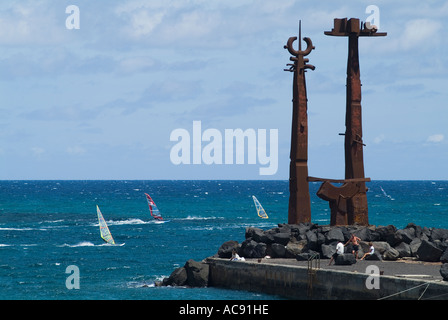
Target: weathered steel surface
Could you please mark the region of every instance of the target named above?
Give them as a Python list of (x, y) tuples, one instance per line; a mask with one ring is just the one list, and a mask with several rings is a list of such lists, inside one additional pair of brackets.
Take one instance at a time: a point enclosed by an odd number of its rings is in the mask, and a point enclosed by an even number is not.
[(284, 70), (294, 72), (293, 85), (293, 103), (292, 126), (291, 141), (289, 189), (290, 193), (288, 215), (288, 223), (293, 224), (311, 221), (311, 212), (309, 188), (307, 179), (308, 177), (308, 167), (307, 163), (308, 159), (308, 132), (307, 109), (307, 96), (305, 78), (306, 69), (310, 69), (315, 70), (314, 66), (307, 64), (309, 60), (305, 58), (314, 48), (311, 39), (306, 37), (303, 39), (307, 45), (306, 49), (302, 51), (300, 42), (301, 32), (299, 26), (299, 50), (294, 50), (293, 44), (297, 37), (290, 37), (284, 47), (293, 56), (289, 59), (295, 63), (287, 65), (291, 68)]
[(355, 182), (351, 181), (349, 182), (345, 182), (342, 186), (338, 187), (333, 185), (328, 181), (324, 181), (316, 194), (323, 200), (329, 201), (331, 212), (330, 225), (334, 226), (339, 225), (346, 225), (350, 224), (347, 213), (347, 206), (348, 200), (352, 198), (358, 194), (362, 189), (361, 184), (365, 182)]
[[(334, 28), (330, 31), (323, 32), (327, 35), (334, 36), (345, 36), (349, 38), (348, 45), (347, 76), (346, 91), (346, 110), (345, 153), (345, 179), (360, 179), (365, 178), (363, 154), (362, 114), (361, 101), (361, 89), (360, 72), (358, 48), (358, 40), (360, 36), (384, 36), (388, 33), (378, 33), (376, 29), (367, 29), (358, 19), (352, 18), (348, 20), (344, 19), (334, 19)], [(365, 182), (360, 182), (356, 183), (360, 190), (350, 197), (345, 198), (342, 196), (339, 200), (338, 208), (346, 208), (347, 216), (343, 219), (345, 224), (351, 224), (368, 225), (368, 208)], [(333, 219), (338, 225), (341, 219)]]

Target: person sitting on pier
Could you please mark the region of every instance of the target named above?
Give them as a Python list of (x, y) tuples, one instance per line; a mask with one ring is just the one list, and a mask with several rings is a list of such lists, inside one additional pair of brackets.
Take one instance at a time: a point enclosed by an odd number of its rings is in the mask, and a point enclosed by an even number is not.
[(363, 260), (368, 256), (370, 256), (374, 254), (374, 247), (372, 243), (373, 242), (369, 242), (370, 250), (369, 252), (365, 253), (361, 259), (362, 260)]
[(244, 257), (240, 257), (237, 253), (235, 249), (232, 250), (232, 255), (230, 259), (230, 261), (245, 261)]
[(340, 241), (339, 241), (336, 247), (336, 251), (332, 256), (330, 260), (329, 265), (331, 265), (332, 261), (336, 259), (338, 255), (340, 255), (344, 254), (344, 246), (342, 242)]

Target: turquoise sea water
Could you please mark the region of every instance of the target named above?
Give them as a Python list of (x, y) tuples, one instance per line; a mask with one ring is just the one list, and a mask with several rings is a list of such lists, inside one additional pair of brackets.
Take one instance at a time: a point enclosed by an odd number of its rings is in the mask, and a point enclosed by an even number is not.
[[(220, 245), (227, 240), (243, 241), (246, 227), (252, 226), (269, 229), (287, 221), (288, 196), (288, 181), (0, 181), (0, 299), (158, 299), (169, 300), (190, 299), (195, 300), (218, 299), (278, 299), (278, 297), (253, 293), (212, 288), (186, 288), (154, 287), (154, 281), (162, 279), (190, 259), (199, 261), (216, 253)], [(369, 219), (371, 224), (378, 225), (393, 224), (401, 229), (410, 221), (422, 226), (448, 228), (448, 181), (375, 181), (368, 183)], [(328, 204), (315, 196), (319, 183), (310, 183), (313, 222), (322, 225), (329, 223), (330, 214)], [(95, 205), (100, 207), (116, 243), (123, 246), (112, 246), (104, 244), (100, 237)], [(146, 192), (152, 196), (168, 223), (160, 224), (151, 219), (144, 194)], [(66, 281), (71, 274), (66, 272), (66, 268), (72, 265), (79, 268), (79, 289), (67, 290)], [(269, 215), (269, 220), (262, 220), (257, 216), (251, 195), (256, 195)]]

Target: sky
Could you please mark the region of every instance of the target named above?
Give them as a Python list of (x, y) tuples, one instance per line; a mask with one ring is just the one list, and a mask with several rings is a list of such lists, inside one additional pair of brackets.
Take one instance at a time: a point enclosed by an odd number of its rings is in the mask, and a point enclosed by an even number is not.
[[(302, 36), (310, 37), (315, 48), (307, 58), (317, 68), (306, 73), (308, 100), (309, 147), (308, 166), (310, 176), (344, 179), (344, 140), (339, 134), (345, 131), (345, 91), (347, 52), (347, 38), (325, 36), (323, 31), (332, 30), (334, 18), (354, 17), (364, 21), (371, 15), (365, 9), (370, 5), (377, 5), (379, 31), (387, 32), (387, 37), (361, 38), (359, 44), (361, 74), (365, 175), (373, 180), (448, 180), (448, 29), (443, 26), (448, 16), (448, 1), (398, 1), (186, 0), (71, 0), (23, 1), (0, 2), (0, 168), (0, 180), (71, 179), (288, 179), (292, 104), (292, 73), (284, 72), (290, 56), (283, 47), (289, 37), (298, 35), (298, 19), (302, 21)], [(188, 133), (191, 157), (213, 141), (216, 153), (222, 144), (222, 160), (228, 150), (224, 148), (225, 131), (234, 129), (253, 130), (259, 143), (261, 130), (278, 133), (278, 142), (267, 139), (265, 154), (277, 155), (279, 167), (268, 175), (260, 175), (263, 162), (259, 156), (251, 163), (246, 155), (242, 164), (224, 162), (207, 164), (203, 161), (175, 164), (172, 150), (182, 142), (171, 137), (173, 132)], [(246, 151), (263, 149), (263, 144), (248, 146)], [(194, 137), (194, 123), (200, 123), (199, 136)], [(201, 133), (214, 133), (214, 139), (206, 140)], [(77, 6), (78, 12), (67, 10), (70, 5)]]

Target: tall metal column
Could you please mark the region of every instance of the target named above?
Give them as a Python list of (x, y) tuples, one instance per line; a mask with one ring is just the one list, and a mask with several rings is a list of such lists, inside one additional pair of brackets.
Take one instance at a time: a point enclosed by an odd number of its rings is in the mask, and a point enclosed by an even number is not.
[[(354, 18), (346, 19), (334, 19), (334, 28), (330, 31), (326, 31), (324, 35), (335, 36), (345, 36), (349, 38), (348, 45), (346, 103), (345, 160), (345, 179), (361, 179), (365, 178), (364, 170), (362, 129), (361, 88), (359, 59), (358, 48), (358, 40), (360, 36), (386, 36), (388, 33), (379, 33), (374, 27), (369, 29), (361, 25), (359, 19)], [(359, 182), (360, 191), (346, 201), (347, 214), (348, 224), (368, 225), (368, 208), (365, 182)]]
[(290, 192), (288, 214), (288, 223), (293, 224), (311, 221), (311, 213), (310, 198), (308, 182), (308, 167), (307, 163), (308, 159), (308, 132), (307, 109), (307, 97), (305, 77), (306, 68), (314, 70), (314, 66), (307, 64), (309, 60), (305, 58), (314, 48), (311, 39), (306, 37), (302, 39), (307, 43), (307, 47), (303, 52), (301, 49), (301, 27), (299, 23), (299, 50), (293, 49), (293, 43), (298, 37), (290, 37), (284, 47), (293, 56), (289, 59), (295, 63), (287, 65), (291, 67), (285, 71), (294, 72), (293, 85), (293, 106), (290, 159), (290, 169), (289, 190)]

